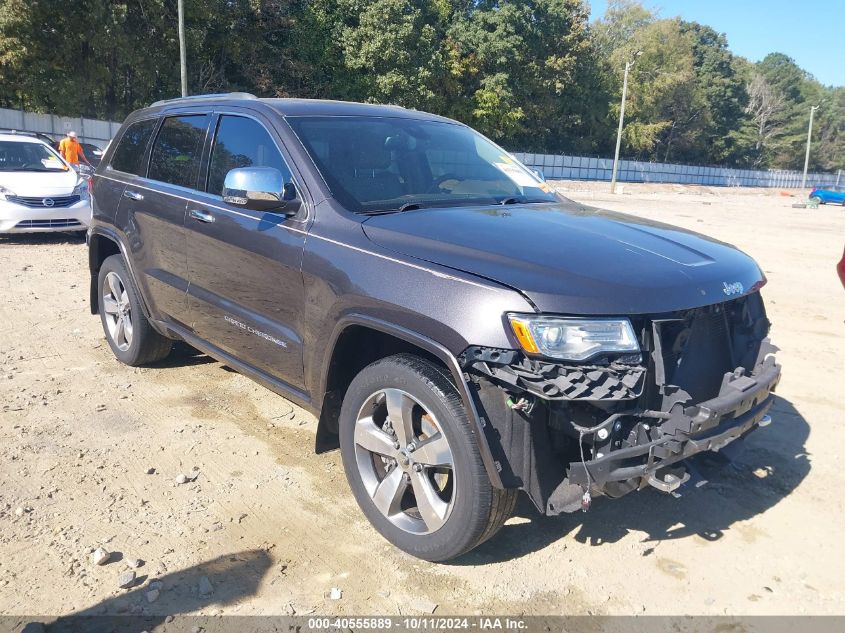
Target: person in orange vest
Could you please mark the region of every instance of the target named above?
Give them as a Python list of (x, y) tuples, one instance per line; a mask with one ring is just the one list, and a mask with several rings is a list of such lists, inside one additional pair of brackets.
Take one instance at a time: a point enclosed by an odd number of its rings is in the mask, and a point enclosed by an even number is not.
[(78, 141), (75, 131), (69, 131), (66, 137), (61, 140), (58, 148), (60, 153), (66, 161), (72, 165), (78, 165), (80, 157), (86, 164), (91, 165), (84, 153), (82, 147)]

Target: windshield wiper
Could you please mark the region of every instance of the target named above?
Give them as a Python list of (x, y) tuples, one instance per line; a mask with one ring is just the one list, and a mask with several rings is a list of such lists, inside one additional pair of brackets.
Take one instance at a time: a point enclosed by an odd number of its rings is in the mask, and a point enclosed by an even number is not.
[(502, 200), (499, 204), (503, 205), (518, 204), (535, 204), (548, 203), (555, 202), (552, 200), (548, 200), (533, 198), (528, 198), (523, 196), (521, 197), (508, 197)]
[(378, 215), (398, 213), (422, 208), (423, 205), (420, 203), (414, 202), (411, 202), (400, 205), (398, 208), (392, 209), (383, 209), (363, 212), (367, 215)]

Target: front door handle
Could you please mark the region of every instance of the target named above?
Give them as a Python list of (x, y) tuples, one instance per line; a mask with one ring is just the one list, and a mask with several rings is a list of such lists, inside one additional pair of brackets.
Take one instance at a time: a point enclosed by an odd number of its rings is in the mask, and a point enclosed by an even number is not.
[(123, 193), (124, 197), (137, 201), (140, 201), (144, 199), (144, 195), (138, 192), (131, 190), (126, 189)]
[(190, 217), (201, 222), (206, 223), (211, 223), (215, 221), (215, 217), (210, 213), (206, 211), (194, 209), (189, 212)]

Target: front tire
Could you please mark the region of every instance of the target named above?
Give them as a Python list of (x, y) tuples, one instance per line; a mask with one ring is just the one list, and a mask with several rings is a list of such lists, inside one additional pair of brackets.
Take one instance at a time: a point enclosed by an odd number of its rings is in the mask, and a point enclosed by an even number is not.
[(349, 386), (340, 411), (340, 445), (346, 475), (357, 502), (373, 526), (391, 543), (413, 556), (430, 561), (446, 561), (467, 552), (495, 534), (512, 513), (517, 497), (517, 490), (501, 490), (492, 486), (483, 464), (477, 443), (459, 395), (448, 374), (436, 364), (410, 354), (400, 354), (377, 361), (361, 371)]
[(112, 255), (105, 260), (100, 269), (98, 279), (98, 292), (99, 304), (98, 309), (106, 338), (115, 356), (122, 362), (131, 366), (138, 366), (162, 360), (171, 352), (172, 341), (155, 331), (144, 314), (137, 291), (129, 275), (121, 255)]

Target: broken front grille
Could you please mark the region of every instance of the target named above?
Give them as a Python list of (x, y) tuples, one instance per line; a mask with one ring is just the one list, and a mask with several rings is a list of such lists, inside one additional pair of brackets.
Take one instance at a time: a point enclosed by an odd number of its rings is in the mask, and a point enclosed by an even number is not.
[(700, 402), (715, 397), (718, 393), (724, 374), (735, 369), (732, 359), (729, 333), (725, 310), (720, 305), (690, 311), (679, 321), (661, 322), (660, 327), (661, 344), (666, 383), (677, 386), (689, 394), (693, 402)]
[(640, 357), (638, 353), (628, 362), (614, 361), (603, 365), (569, 364), (532, 359), (514, 350), (501, 350), (476, 346), (470, 346), (460, 357), (461, 364), (491, 378), (504, 386), (512, 387), (519, 391), (525, 391), (549, 400), (572, 400), (615, 401), (636, 399), (642, 394), (645, 382), (646, 367), (639, 363)]
[(768, 332), (768, 326), (759, 293), (729, 302), (689, 310), (653, 320), (655, 383), (663, 397), (660, 408), (666, 411), (673, 401), (703, 402), (718, 395), (725, 374), (743, 366), (750, 374), (756, 363), (761, 342)]
[(490, 379), (515, 393), (526, 392), (547, 400), (608, 402), (639, 401), (635, 404), (643, 410), (669, 411), (675, 403), (692, 404), (709, 400), (719, 394), (725, 374), (741, 368), (750, 376), (758, 364), (761, 344), (768, 333), (769, 325), (759, 294), (755, 293), (732, 301), (668, 314), (631, 318), (640, 338), (643, 354), (608, 354), (592, 359), (587, 363), (575, 363), (528, 357), (520, 351), (470, 346), (458, 357), (463, 368)]

